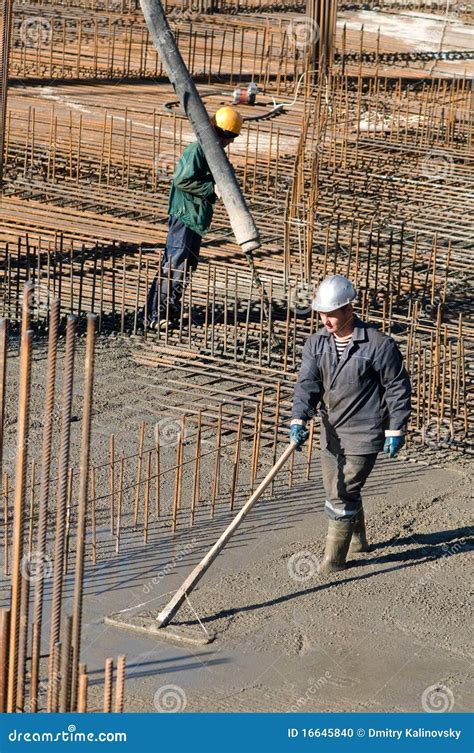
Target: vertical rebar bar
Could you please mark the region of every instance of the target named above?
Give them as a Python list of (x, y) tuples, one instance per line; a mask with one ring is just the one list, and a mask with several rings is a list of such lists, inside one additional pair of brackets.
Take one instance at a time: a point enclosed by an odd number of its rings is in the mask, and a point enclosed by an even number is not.
[(202, 408), (199, 408), (198, 413), (195, 440), (195, 445), (194, 466), (193, 475), (192, 498), (190, 523), (192, 527), (194, 522), (196, 510), (199, 503), (200, 495), (200, 471), (201, 449), (202, 416)]
[(11, 611), (9, 662), (8, 712), (12, 713), (17, 711), (16, 703), (17, 699), (17, 679), (21, 598), (21, 586), (23, 563), (24, 506), (27, 468), (31, 370), (32, 345), (33, 333), (28, 330), (23, 333), (20, 354), (20, 375), (18, 419), (17, 466), (14, 502), (12, 556)]
[(149, 517), (150, 497), (151, 469), (152, 451), (148, 450), (146, 454), (146, 464), (145, 487), (144, 517), (144, 543), (147, 544), (148, 540)]
[(105, 663), (104, 680), (103, 707), (103, 713), (112, 713), (112, 703), (113, 681), (113, 673), (114, 667), (112, 658), (107, 658)]
[(115, 532), (116, 538), (116, 546), (115, 548), (116, 554), (119, 554), (120, 545), (121, 527), (122, 508), (123, 496), (124, 465), (125, 461), (124, 452), (122, 451), (119, 464), (118, 487), (117, 516), (116, 528)]
[(115, 713), (123, 713), (124, 703), (124, 691), (125, 677), (126, 659), (125, 655), (119, 655), (117, 659), (117, 672), (116, 677), (115, 700)]
[(79, 676), (78, 687), (78, 692), (77, 713), (87, 713), (88, 682), (88, 676), (86, 672), (81, 672)]
[(2, 10), (0, 17), (0, 195), (3, 191), (4, 157), (7, 108), (7, 100), (9, 73), (9, 65), (11, 45), (11, 37), (13, 10), (13, 0), (2, 0), (1, 4)]
[(135, 527), (138, 523), (139, 507), (140, 500), (141, 484), (141, 479), (143, 455), (145, 431), (145, 422), (141, 422), (140, 428), (139, 441), (139, 450), (137, 462), (136, 492), (135, 497), (134, 522)]
[[(61, 625), (61, 614), (63, 585), (64, 545), (68, 483), (72, 405), (73, 393), (74, 371), (75, 341), (77, 326), (77, 317), (73, 315), (68, 315), (67, 320), (62, 395), (60, 441), (58, 460), (58, 480), (56, 506), (55, 538), (53, 568), (53, 583), (51, 605), (50, 632), (50, 678), (52, 673), (52, 664), (55, 644), (59, 641)], [(49, 706), (52, 702), (53, 687), (50, 680), (48, 691)]]
[(3, 479), (3, 451), (4, 433), (5, 411), (6, 383), (7, 356), (8, 352), (8, 320), (2, 317), (0, 320), (0, 480)]
[(92, 405), (94, 370), (94, 357), (95, 335), (97, 317), (93, 314), (87, 314), (87, 328), (86, 351), (84, 370), (84, 390), (79, 487), (76, 539), (76, 553), (73, 603), (72, 646), (71, 708), (76, 709), (78, 667), (80, 656), (80, 644), (82, 621), (82, 607), (84, 574), (85, 540), (87, 521), (87, 510), (92, 412)]
[(62, 648), (59, 697), (59, 713), (65, 713), (71, 710), (71, 647), (73, 620), (72, 615), (67, 615), (65, 621), (64, 640), (62, 644)]
[[(18, 677), (17, 684), (17, 709), (24, 712), (24, 702), (26, 679), (26, 659), (28, 651), (28, 628), (29, 610), (30, 588), (30, 573), (25, 566), (25, 558), (23, 558), (23, 567), (21, 587), (20, 622), (18, 660), (18, 666), (17, 673)], [(30, 561), (31, 552), (24, 556)]]
[(111, 434), (109, 442), (109, 478), (110, 500), (110, 532), (113, 537), (114, 534), (114, 517), (115, 513), (114, 509), (115, 505), (115, 441), (114, 434)]
[(4, 608), (0, 610), (0, 713), (5, 713), (7, 709), (8, 669), (8, 654), (10, 635), (10, 610)]

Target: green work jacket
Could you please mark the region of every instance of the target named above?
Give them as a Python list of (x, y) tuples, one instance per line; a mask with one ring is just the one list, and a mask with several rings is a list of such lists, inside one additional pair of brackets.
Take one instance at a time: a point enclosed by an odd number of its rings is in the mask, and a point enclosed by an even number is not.
[(202, 236), (208, 231), (212, 219), (216, 195), (214, 189), (215, 183), (201, 146), (197, 140), (186, 147), (178, 163), (173, 176), (168, 205), (168, 214), (180, 218), (183, 223), (192, 230)]

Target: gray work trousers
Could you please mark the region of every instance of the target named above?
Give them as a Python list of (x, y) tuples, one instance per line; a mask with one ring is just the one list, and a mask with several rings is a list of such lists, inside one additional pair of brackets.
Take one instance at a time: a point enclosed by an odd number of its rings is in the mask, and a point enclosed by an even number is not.
[(323, 482), (326, 498), (325, 511), (331, 519), (351, 519), (359, 512), (362, 507), (361, 491), (376, 462), (377, 453), (362, 455), (346, 455), (343, 451), (333, 452), (328, 449), (321, 449), (321, 462)]

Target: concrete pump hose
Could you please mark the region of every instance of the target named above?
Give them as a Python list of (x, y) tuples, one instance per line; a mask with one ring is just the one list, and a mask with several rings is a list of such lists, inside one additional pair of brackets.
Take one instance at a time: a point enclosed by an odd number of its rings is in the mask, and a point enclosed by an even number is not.
[(172, 32), (169, 26), (160, 0), (139, 0), (149, 31), (167, 74), (197, 137), (202, 146), (211, 171), (229, 216), (231, 226), (237, 242), (246, 254), (261, 246), (259, 233), (236, 178), (233, 169), (221, 144), (198, 92), (178, 49)]

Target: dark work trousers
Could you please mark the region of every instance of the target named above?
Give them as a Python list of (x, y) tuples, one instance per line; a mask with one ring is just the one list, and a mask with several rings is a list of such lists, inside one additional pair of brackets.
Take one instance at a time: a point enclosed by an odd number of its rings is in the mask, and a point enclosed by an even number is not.
[[(172, 322), (180, 317), (181, 299), (185, 284), (185, 268), (195, 270), (198, 264), (201, 241), (201, 236), (189, 228), (177, 217), (170, 216), (168, 222), (169, 228), (161, 266), (161, 290), (158, 292), (158, 275), (154, 279), (147, 296), (147, 308), (149, 321), (154, 321), (168, 317)], [(169, 298), (169, 308), (166, 306)], [(168, 276), (171, 267), (170, 278)]]
[(321, 462), (323, 482), (326, 498), (325, 511), (331, 519), (351, 519), (359, 512), (362, 507), (361, 491), (376, 462), (377, 453), (361, 455), (347, 455), (342, 451), (332, 451), (324, 447), (321, 451)]

